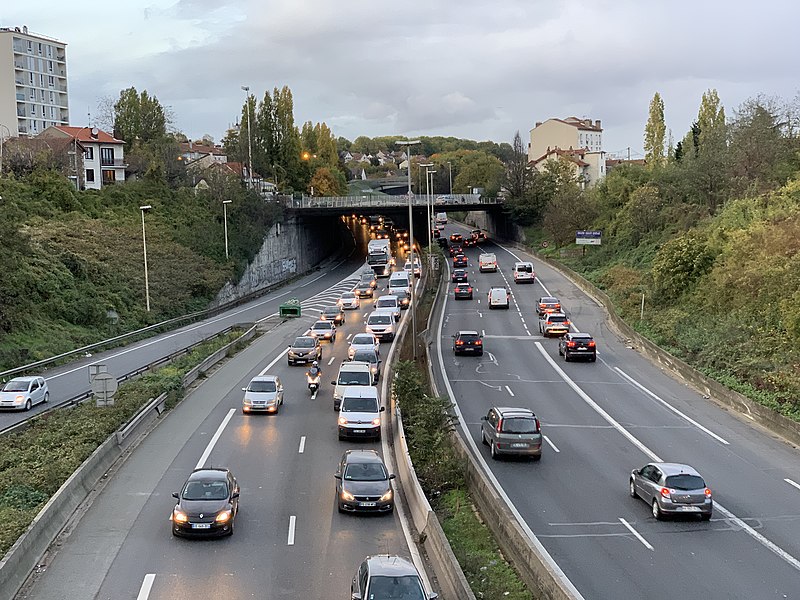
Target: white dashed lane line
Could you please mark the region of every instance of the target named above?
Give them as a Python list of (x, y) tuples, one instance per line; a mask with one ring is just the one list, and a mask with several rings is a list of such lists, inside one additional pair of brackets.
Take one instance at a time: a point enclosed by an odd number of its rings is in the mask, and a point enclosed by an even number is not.
[(150, 573), (145, 575), (144, 579), (139, 592), (137, 596), (137, 600), (148, 600), (155, 578), (155, 574)]
[(299, 454), (305, 453), (304, 452), (306, 441), (306, 436), (301, 436), (300, 440), (299, 449)]
[(652, 551), (654, 550), (653, 546), (648, 543), (646, 539), (633, 528), (625, 519), (620, 517), (619, 520), (645, 547)]
[(289, 519), (289, 528), (287, 541), (287, 545), (294, 546), (295, 540), (296, 516), (292, 515)]
[(508, 385), (505, 385), (505, 388), (509, 395), (511, 395), (513, 398), (515, 395)]
[(800, 484), (788, 478), (785, 478), (784, 481), (790, 485), (800, 490)]
[(543, 436), (544, 439), (547, 443), (556, 453), (560, 453), (560, 451), (554, 444), (550, 439), (548, 436), (544, 435)]

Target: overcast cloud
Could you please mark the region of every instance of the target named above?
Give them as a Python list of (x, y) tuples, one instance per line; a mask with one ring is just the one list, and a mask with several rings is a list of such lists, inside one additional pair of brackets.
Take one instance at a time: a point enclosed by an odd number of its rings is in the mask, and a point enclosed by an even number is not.
[(667, 125), (680, 140), (695, 117), (703, 91), (716, 87), (729, 116), (742, 101), (761, 93), (791, 99), (798, 93), (800, 1), (781, 0), (759, 3), (741, 1), (607, 0), (485, 0), (380, 2), (357, 0), (202, 0), (101, 2), (97, 0), (40, 0), (36, 3), (2, 2), (0, 26), (28, 26), (31, 31), (66, 41), (72, 123), (86, 124), (88, 110), (96, 114), (99, 99), (131, 86), (153, 93), (174, 112), (175, 126), (194, 139), (210, 133), (217, 141), (237, 118), (245, 95), (239, 87), (246, 84), (259, 96), (276, 86), (288, 85), (294, 93), (296, 122), (326, 121), (337, 135), (353, 139), (359, 135), (449, 135), (480, 140), (509, 141), (518, 128), (525, 137), (536, 121), (573, 115), (603, 120), (605, 151), (641, 150), (649, 100), (656, 90), (665, 98)]

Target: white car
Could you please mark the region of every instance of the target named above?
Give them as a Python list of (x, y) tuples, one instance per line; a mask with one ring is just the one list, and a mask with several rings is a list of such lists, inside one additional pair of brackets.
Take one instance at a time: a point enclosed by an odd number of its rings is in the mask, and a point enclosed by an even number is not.
[[(416, 258), (414, 261), (414, 274), (417, 278), (421, 276), (421, 264)], [(411, 270), (411, 260), (406, 260), (404, 267), (404, 271), (408, 274)]]
[(365, 349), (372, 350), (379, 352), (380, 348), (380, 342), (375, 336), (370, 333), (358, 333), (353, 336), (348, 349), (348, 359), (352, 359), (353, 355), (359, 350)]
[(381, 405), (376, 386), (348, 386), (343, 389), (338, 420), (338, 434), (339, 440), (347, 438), (371, 438), (381, 440), (381, 413), (386, 409)]
[(259, 412), (277, 413), (280, 407), (283, 403), (283, 385), (278, 377), (269, 375), (265, 375), (255, 377), (251, 380), (247, 387), (241, 389), (245, 392), (242, 409), (244, 413)]
[(33, 376), (28, 377), (21, 377), (15, 378), (7, 382), (0, 391), (0, 408), (12, 408), (22, 410), (30, 410), (33, 405), (43, 402), (45, 403), (49, 401), (49, 390), (46, 382), (43, 377)]
[(533, 264), (529, 262), (516, 262), (513, 268), (513, 277), (515, 283), (535, 283), (535, 274)]
[(309, 331), (308, 335), (315, 337), (321, 340), (326, 340), (332, 342), (336, 340), (336, 325), (331, 321), (319, 320), (314, 323)]
[(346, 310), (356, 309), (360, 308), (360, 300), (358, 296), (353, 292), (345, 292), (341, 294), (341, 295), (337, 303), (341, 309)]
[(505, 287), (491, 287), (488, 296), (488, 304), (490, 309), (501, 308), (509, 309), (510, 303), (510, 294)]
[(399, 321), (401, 316), (401, 310), (399, 298), (395, 295), (385, 295), (378, 298), (375, 303), (375, 309), (385, 310), (390, 312), (393, 314), (395, 321)]

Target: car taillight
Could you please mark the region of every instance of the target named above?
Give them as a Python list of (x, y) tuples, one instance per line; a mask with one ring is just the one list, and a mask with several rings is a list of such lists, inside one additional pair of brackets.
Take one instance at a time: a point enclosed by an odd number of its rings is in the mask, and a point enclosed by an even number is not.
[(496, 430), (498, 433), (502, 431), (503, 418), (502, 420), (502, 418), (498, 420), (498, 424), (497, 425)]
[(475, 345), (479, 345), (478, 346), (482, 345), (482, 340), (476, 340), (475, 343)]
[(469, 292), (472, 292), (473, 291), (471, 287), (467, 288), (468, 293)]
[(535, 426), (536, 432), (539, 432), (540, 430), (540, 423), (537, 417), (533, 420), (535, 421)]
[(589, 341), (587, 345), (589, 347), (595, 347), (595, 345), (596, 345), (594, 341)]
[(663, 487), (660, 490), (660, 492), (661, 496), (668, 499), (670, 498), (671, 491), (669, 488)]
[(463, 340), (456, 340), (456, 345), (463, 345)]
[(705, 488), (704, 493), (706, 498), (711, 498), (712, 494), (711, 490), (709, 488)]
[(573, 348), (577, 346), (577, 343), (573, 341), (570, 341), (566, 343), (567, 347)]

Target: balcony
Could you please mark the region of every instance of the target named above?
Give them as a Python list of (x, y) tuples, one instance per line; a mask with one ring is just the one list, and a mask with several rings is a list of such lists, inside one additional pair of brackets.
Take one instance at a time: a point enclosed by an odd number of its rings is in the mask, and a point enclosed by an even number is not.
[(105, 157), (101, 157), (100, 162), (101, 166), (108, 167), (126, 168), (128, 166), (124, 159), (110, 159)]

